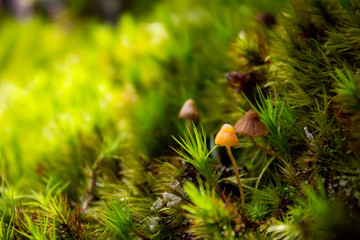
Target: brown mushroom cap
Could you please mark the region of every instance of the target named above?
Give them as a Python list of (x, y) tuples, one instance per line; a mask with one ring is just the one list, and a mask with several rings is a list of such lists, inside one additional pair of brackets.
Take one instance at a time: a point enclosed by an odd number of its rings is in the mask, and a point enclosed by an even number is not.
[(234, 131), (234, 128), (229, 124), (224, 124), (221, 128), (219, 132), (217, 134), (215, 138), (215, 144), (225, 146), (236, 146), (239, 144), (238, 139)]
[(179, 118), (182, 119), (184, 118), (189, 119), (195, 122), (199, 121), (199, 112), (193, 99), (188, 99), (183, 105), (179, 113)]
[(261, 121), (259, 116), (254, 109), (250, 109), (236, 124), (234, 127), (235, 132), (240, 133), (242, 133), (253, 136), (262, 136), (268, 134), (269, 131), (265, 125)]

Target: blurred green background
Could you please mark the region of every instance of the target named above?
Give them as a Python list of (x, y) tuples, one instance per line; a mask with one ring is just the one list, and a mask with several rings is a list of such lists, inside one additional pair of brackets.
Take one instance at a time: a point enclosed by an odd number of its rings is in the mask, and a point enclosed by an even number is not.
[(84, 0), (2, 0), (0, 14), (0, 143), (1, 179), (13, 186), (15, 193), (26, 193), (32, 190), (41, 190), (44, 186), (42, 179), (51, 177), (71, 184), (75, 195), (76, 189), (86, 189), (86, 168), (90, 166), (105, 146), (121, 143), (122, 148), (148, 156), (160, 156), (170, 151), (171, 135), (176, 135), (185, 128), (183, 122), (177, 119), (177, 114), (183, 102), (190, 97), (196, 100), (203, 115), (210, 116), (212, 110), (207, 101), (210, 92), (217, 88), (221, 97), (221, 87), (227, 86), (224, 80), (214, 87), (215, 83), (224, 78), (224, 73), (236, 69), (236, 64), (228, 57), (232, 45), (240, 31), (258, 24), (255, 16), (261, 12), (275, 13), (285, 4), (285, 0), (268, 1), (228, 0), (159, 0), (155, 1), (131, 0), (116, 1)]

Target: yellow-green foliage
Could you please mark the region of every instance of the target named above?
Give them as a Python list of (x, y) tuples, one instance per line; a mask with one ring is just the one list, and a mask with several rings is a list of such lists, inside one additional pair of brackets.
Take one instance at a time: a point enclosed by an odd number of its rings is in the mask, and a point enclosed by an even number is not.
[[(175, 133), (174, 124), (181, 125), (176, 118), (178, 109), (184, 99), (198, 91), (197, 86), (208, 77), (215, 78), (222, 75), (222, 67), (226, 61), (227, 43), (239, 29), (230, 20), (232, 16), (225, 14), (231, 9), (225, 5), (218, 9), (214, 1), (207, 10), (197, 3), (190, 11), (190, 3), (173, 4), (167, 3), (159, 4), (155, 9), (155, 17), (140, 21), (129, 14), (122, 16), (115, 28), (94, 22), (64, 21), (49, 23), (37, 18), (22, 22), (6, 19), (2, 20), (0, 60), (2, 70), (0, 74), (0, 97), (1, 173), (6, 180), (19, 187), (34, 186), (32, 181), (48, 171), (67, 181), (80, 178), (82, 166), (91, 164), (99, 154), (98, 146), (104, 138), (115, 138), (120, 133), (125, 136), (126, 142), (133, 145), (138, 151), (160, 155), (157, 151), (165, 146), (160, 142), (171, 139), (171, 133)], [(229, 19), (218, 19), (210, 13), (223, 14)], [(84, 152), (84, 148), (91, 148), (92, 153)], [(210, 42), (202, 41), (206, 35)], [(240, 9), (235, 1), (231, 4)]]
[[(6, 239), (102, 239), (193, 239), (343, 239), (348, 235), (357, 240), (360, 233), (350, 223), (359, 223), (359, 129), (359, 32), (360, 27), (359, 0), (294, 0), (291, 7), (285, 4), (287, 0), (266, 1), (228, 0), (177, 0), (147, 1), (131, 1), (116, 23), (108, 25), (93, 19), (75, 16), (80, 13), (86, 14), (87, 1), (68, 1), (67, 10), (51, 20), (36, 15), (28, 19), (16, 20), (4, 15), (0, 19), (0, 157), (0, 237)], [(235, 124), (249, 108), (254, 108), (270, 133), (253, 138), (239, 132), (239, 145), (232, 148), (245, 190), (246, 206), (240, 206), (240, 196), (234, 178), (235, 173), (223, 148), (215, 148), (214, 135), (223, 123)], [(178, 111), (187, 98), (194, 99), (200, 111), (200, 121), (186, 134), (185, 121), (178, 119)]]

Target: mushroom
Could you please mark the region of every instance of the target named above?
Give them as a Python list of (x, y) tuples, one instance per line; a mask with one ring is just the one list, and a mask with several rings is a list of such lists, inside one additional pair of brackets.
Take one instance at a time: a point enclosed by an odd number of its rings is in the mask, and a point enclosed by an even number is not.
[(177, 116), (181, 119), (187, 119), (187, 126), (190, 130), (191, 128), (191, 121), (196, 122), (200, 121), (199, 120), (199, 112), (193, 99), (188, 99), (183, 105), (179, 113), (179, 116)]
[(238, 144), (238, 139), (236, 135), (233, 127), (229, 124), (224, 124), (221, 128), (219, 132), (217, 134), (215, 138), (215, 144), (219, 145), (226, 146), (227, 152), (231, 160), (234, 167), (236, 179), (238, 184), (240, 194), (241, 198), (241, 205), (245, 210), (245, 199), (243, 190), (239, 175), (238, 168), (237, 164), (231, 151), (231, 146), (237, 146)]
[(252, 109), (251, 109), (235, 124), (234, 129), (236, 133), (243, 133), (249, 136), (249, 137), (252, 142), (256, 147), (270, 155), (277, 157), (280, 157), (280, 155), (269, 150), (264, 148), (257, 144), (253, 137), (254, 136), (262, 136), (266, 135), (270, 132), (269, 131), (263, 122), (261, 122), (260, 118), (256, 111)]

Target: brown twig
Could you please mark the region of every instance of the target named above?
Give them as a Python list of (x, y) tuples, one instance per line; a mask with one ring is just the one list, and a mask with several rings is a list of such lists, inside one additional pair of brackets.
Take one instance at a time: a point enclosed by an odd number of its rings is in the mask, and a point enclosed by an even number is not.
[(95, 185), (96, 181), (96, 174), (98, 170), (98, 163), (103, 159), (103, 155), (101, 153), (100, 155), (96, 160), (93, 165), (91, 174), (90, 175), (90, 181), (88, 187), (87, 195), (86, 195), (85, 199), (82, 204), (82, 208), (81, 209), (84, 214), (87, 214), (87, 209), (90, 202), (94, 196), (93, 192), (94, 192)]
[(134, 230), (135, 234), (142, 239), (149, 240), (151, 239), (139, 231), (135, 229)]

